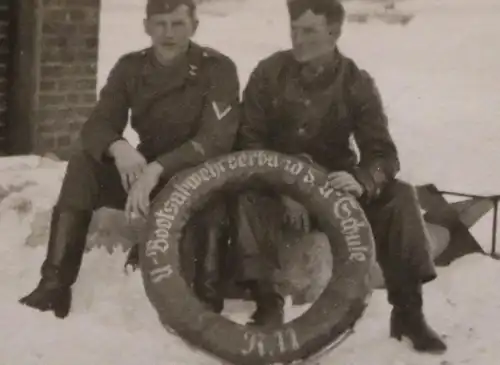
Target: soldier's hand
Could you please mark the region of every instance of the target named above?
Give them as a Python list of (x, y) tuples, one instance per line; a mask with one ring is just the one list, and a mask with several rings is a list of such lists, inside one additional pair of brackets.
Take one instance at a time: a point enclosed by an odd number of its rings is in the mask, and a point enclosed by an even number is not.
[(133, 215), (139, 215), (146, 216), (149, 211), (150, 195), (153, 189), (155, 188), (159, 181), (164, 168), (158, 162), (152, 162), (145, 168), (140, 176), (133, 185), (129, 193), (126, 204), (125, 211), (128, 220), (131, 221)]
[(282, 199), (284, 206), (285, 204), (286, 210), (285, 216), (284, 218), (286, 223), (290, 224), (297, 229), (306, 231), (307, 233), (310, 229), (310, 224), (309, 213), (305, 207), (291, 198), (287, 196), (283, 196)]
[(333, 172), (328, 175), (328, 181), (330, 186), (337, 190), (352, 194), (358, 198), (362, 196), (364, 192), (364, 188), (357, 180), (354, 176), (347, 172), (343, 171), (339, 171), (337, 172)]
[(110, 146), (109, 151), (112, 157), (113, 157), (121, 178), (122, 184), (126, 192), (128, 192), (132, 186), (142, 173), (147, 164), (145, 157), (127, 142), (123, 140), (119, 140)]

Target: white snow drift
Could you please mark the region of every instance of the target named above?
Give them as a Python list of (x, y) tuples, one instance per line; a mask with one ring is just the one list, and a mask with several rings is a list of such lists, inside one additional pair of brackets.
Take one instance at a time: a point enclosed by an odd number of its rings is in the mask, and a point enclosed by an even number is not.
[[(368, 69), (377, 79), (391, 119), (391, 127), (401, 152), (403, 167), (402, 176), (415, 183), (432, 182), (443, 188), (482, 193), (499, 193), (500, 177), (494, 158), (499, 155), (500, 115), (500, 79), (498, 37), (500, 30), (500, 5), (494, 0), (411, 0), (398, 3), (397, 7), (416, 15), (407, 26), (391, 26), (378, 21), (347, 25), (341, 43), (342, 50)], [(162, 328), (145, 296), (139, 272), (126, 276), (121, 269), (126, 255), (119, 249), (111, 255), (105, 249), (95, 248), (86, 255), (79, 280), (76, 285), (72, 315), (63, 321), (21, 306), (16, 301), (35, 286), (45, 252), (46, 234), (34, 221), (36, 213), (48, 210), (56, 199), (65, 164), (29, 156), (0, 160), (0, 365), (77, 365), (100, 364), (135, 365), (140, 362), (152, 365), (208, 365), (218, 363), (189, 348)], [(476, 254), (462, 259), (440, 273), (438, 280), (425, 287), (426, 311), (432, 324), (446, 336), (450, 348), (447, 354), (438, 357), (414, 354), (409, 347), (388, 338), (388, 316), (390, 310), (383, 291), (376, 292), (364, 317), (359, 323), (353, 336), (320, 364), (367, 365), (424, 365), (469, 364), (496, 365), (500, 356), (498, 328), (500, 321), (499, 263)], [(276, 50), (289, 46), (285, 2), (280, 0), (249, 0), (203, 6), (198, 40), (230, 55), (237, 62), (243, 86), (255, 62)], [(99, 78), (101, 87), (111, 66), (121, 54), (148, 45), (141, 28), (142, 8), (132, 0), (103, 0)], [(473, 231), (484, 247), (489, 245), (488, 216)], [(248, 312), (241, 303), (231, 302), (227, 312), (241, 320)]]

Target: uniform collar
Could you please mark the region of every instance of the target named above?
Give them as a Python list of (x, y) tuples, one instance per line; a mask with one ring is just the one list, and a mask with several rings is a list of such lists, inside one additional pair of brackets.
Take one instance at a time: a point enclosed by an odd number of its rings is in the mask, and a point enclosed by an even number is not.
[(292, 52), (290, 50), (290, 56), (291, 60), (290, 65), (290, 70), (293, 76), (303, 87), (308, 88), (321, 88), (325, 87), (333, 82), (338, 73), (338, 71), (343, 60), (343, 56), (337, 48), (335, 48), (334, 57), (332, 61), (325, 64), (323, 70), (308, 81), (303, 75), (303, 71), (304, 65), (296, 60), (293, 56)]
[(182, 81), (196, 79), (200, 68), (203, 55), (203, 50), (201, 46), (191, 41), (189, 47), (186, 53), (175, 60), (173, 64), (166, 66), (161, 65), (157, 59), (152, 47), (149, 47), (146, 51), (147, 61), (143, 69), (143, 74), (148, 75), (153, 73), (168, 74), (174, 77), (173, 83), (177, 84)]

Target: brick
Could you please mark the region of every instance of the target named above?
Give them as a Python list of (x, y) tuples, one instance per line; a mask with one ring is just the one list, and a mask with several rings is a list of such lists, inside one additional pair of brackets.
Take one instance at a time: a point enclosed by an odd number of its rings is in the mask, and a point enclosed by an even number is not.
[(75, 82), (75, 86), (77, 90), (94, 90), (96, 87), (96, 80), (94, 79), (80, 79)]
[(68, 37), (67, 40), (67, 47), (69, 48), (68, 51), (75, 53), (84, 48), (85, 44), (84, 40), (80, 37), (75, 35), (76, 36)]
[(54, 81), (42, 81), (40, 82), (40, 86), (39, 88), (41, 92), (52, 91), (58, 90), (57, 89), (57, 83)]
[(95, 62), (85, 62), (83, 63), (78, 60), (69, 64), (64, 64), (61, 62), (45, 63), (42, 67), (41, 73), (43, 79), (52, 79), (56, 78), (58, 79), (65, 78), (63, 79), (86, 78), (90, 77), (94, 78), (96, 77), (97, 67)]
[(97, 49), (98, 47), (98, 37), (96, 36), (94, 37), (89, 37), (85, 38), (84, 42), (87, 49)]
[(67, 49), (63, 49), (55, 48), (48, 47), (43, 49), (41, 55), (41, 63), (73, 63), (76, 59), (76, 55)]
[(49, 7), (63, 7), (65, 4), (66, 6), (66, 0), (43, 0), (43, 4), (46, 8)]
[(71, 139), (69, 135), (70, 134), (64, 134), (56, 137), (56, 143), (58, 147), (67, 146), (69, 146), (71, 143)]
[(59, 120), (70, 120), (74, 116), (74, 112), (68, 107), (63, 108), (59, 107), (44, 106), (43, 108), (38, 111), (37, 118), (41, 124), (52, 125), (57, 125)]
[(78, 27), (78, 32), (83, 35), (88, 35), (92, 36), (96, 34), (98, 32), (98, 28), (97, 23), (95, 24), (79, 24)]
[(39, 105), (43, 107), (43, 106), (47, 106), (64, 105), (66, 101), (66, 95), (62, 94), (40, 94), (39, 97)]
[(100, 6), (101, 0), (65, 0), (66, 4), (67, 5), (71, 6), (86, 7), (98, 8)]
[[(78, 129), (74, 130), (70, 129), (70, 133), (69, 135), (71, 139), (71, 142), (74, 143), (78, 141), (80, 136), (79, 133), (81, 130), (82, 125), (77, 125), (78, 127)], [(73, 123), (70, 127), (75, 124)]]
[(45, 35), (68, 36), (75, 34), (79, 29), (76, 24), (66, 23), (55, 21), (45, 21), (42, 27), (42, 33)]
[(69, 13), (69, 17), (71, 21), (76, 22), (80, 22), (84, 21), (87, 17), (87, 12), (82, 8), (77, 8), (79, 9), (70, 10)]
[(94, 92), (92, 93), (89, 92), (85, 93), (72, 93), (67, 95), (67, 102), (73, 106), (94, 106), (96, 101), (96, 93)]
[(68, 47), (68, 38), (63, 36), (57, 35), (59, 36), (53, 35), (44, 35), (43, 38), (42, 43), (44, 47), (47, 47), (64, 48)]
[(80, 106), (82, 107), (77, 107), (73, 108), (74, 112), (75, 112), (76, 116), (84, 118), (88, 118), (92, 112), (93, 110), (93, 106)]
[(74, 78), (76, 73), (77, 68), (76, 67), (73, 62), (69, 64), (63, 64), (62, 67), (62, 72), (61, 74), (63, 78)]
[(87, 62), (95, 60), (97, 57), (97, 52), (96, 50), (92, 51), (82, 51), (82, 50), (77, 53), (77, 59), (81, 61)]
[(94, 58), (94, 60), (88, 61), (85, 63), (79, 65), (78, 64), (76, 73), (79, 75), (91, 75), (95, 77), (97, 70), (97, 63)]
[(98, 9), (90, 8), (86, 8), (84, 12), (85, 16), (84, 23), (90, 25), (97, 28), (98, 26), (99, 21), (100, 17), (100, 12)]
[(57, 114), (54, 111), (54, 109), (50, 109), (44, 108), (45, 109), (40, 109), (37, 114), (37, 119), (40, 125), (52, 125), (57, 118)]
[(41, 66), (41, 70), (40, 70), (42, 78), (42, 79), (47, 78), (56, 78), (64, 76), (64, 66), (60, 65), (61, 64), (56, 65), (52, 65), (46, 64)]
[(83, 94), (81, 95), (81, 99), (82, 103), (87, 104), (95, 103), (97, 101), (97, 97), (96, 93), (91, 93), (93, 94)]
[(83, 124), (83, 123), (85, 120), (86, 119), (82, 119), (82, 122), (74, 122), (70, 123), (69, 128), (69, 130), (75, 138), (75, 139), (79, 137), (78, 136), (77, 133), (81, 131)]
[(76, 118), (72, 119), (69, 126), (69, 130), (77, 130), (81, 129), (88, 119), (88, 116), (81, 115)]
[(77, 94), (69, 94), (68, 93), (67, 98), (68, 103), (73, 104), (78, 104), (78, 103), (80, 100), (80, 96)]
[(74, 89), (75, 85), (75, 84), (74, 80), (70, 79), (63, 79), (57, 81), (57, 89), (60, 91), (70, 91)]
[(50, 150), (55, 148), (56, 146), (56, 139), (54, 133), (48, 132), (42, 132), (44, 133), (39, 133), (38, 140), (38, 147), (43, 150)]
[(53, 9), (47, 8), (44, 11), (43, 16), (45, 21), (50, 22), (59, 22), (63, 23), (71, 21), (69, 12), (63, 8), (60, 9), (56, 8)]
[(53, 124), (39, 124), (37, 128), (37, 132), (46, 134), (53, 133), (57, 130), (54, 126)]

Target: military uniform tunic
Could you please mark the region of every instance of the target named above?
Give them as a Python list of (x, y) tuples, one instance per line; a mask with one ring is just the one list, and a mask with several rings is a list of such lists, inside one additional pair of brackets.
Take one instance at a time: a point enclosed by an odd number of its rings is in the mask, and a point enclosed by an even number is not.
[[(263, 147), (291, 154), (307, 154), (315, 161), (330, 171), (348, 171), (354, 173), (366, 189), (367, 197), (371, 199), (380, 193), (380, 189), (395, 176), (399, 169), (399, 162), (396, 148), (388, 129), (388, 123), (378, 91), (373, 80), (366, 71), (360, 70), (353, 61), (343, 56), (340, 52), (336, 53), (335, 61), (317, 78), (309, 82), (303, 80), (299, 63), (295, 61), (290, 51), (279, 52), (260, 62), (252, 74), (244, 94), (241, 125), (238, 142), (241, 148)], [(362, 158), (359, 162), (351, 136), (353, 137)]]
[(166, 67), (159, 64), (151, 48), (138, 52), (131, 53), (121, 57), (112, 70), (106, 84), (101, 91), (99, 101), (88, 121), (84, 126), (81, 135), (84, 149), (97, 161), (102, 161), (111, 143), (121, 138), (127, 123), (130, 111), (132, 128), (138, 133), (140, 142), (138, 149), (149, 161), (157, 160), (165, 169), (165, 175), (169, 176), (184, 168), (194, 166), (211, 157), (228, 152), (232, 147), (238, 123), (239, 84), (235, 65), (229, 58), (215, 51), (192, 43), (187, 54), (173, 65)]
[(229, 58), (214, 50), (192, 43), (186, 55), (174, 64), (166, 67), (159, 64), (151, 48), (127, 54), (120, 58), (111, 71), (106, 83), (100, 93), (99, 101), (81, 131), (81, 144), (83, 148), (70, 159), (59, 199), (58, 205), (71, 209), (92, 210), (104, 205), (123, 210), (127, 195), (122, 186), (118, 172), (107, 151), (112, 143), (122, 138), (130, 115), (132, 128), (138, 133), (140, 142), (138, 148), (148, 161), (158, 161), (164, 168), (161, 182), (154, 193), (174, 175), (184, 169), (198, 165), (212, 157), (230, 152), (233, 146), (239, 122), (239, 85), (236, 66)]
[[(429, 246), (414, 187), (395, 178), (400, 166), (397, 150), (389, 131), (388, 124), (380, 96), (373, 80), (367, 72), (358, 68), (354, 62), (337, 51), (332, 62), (316, 77), (305, 77), (300, 64), (294, 60), (291, 51), (281, 51), (260, 62), (252, 74), (243, 95), (242, 114), (237, 142), (239, 149), (257, 148), (274, 150), (283, 153), (306, 156), (330, 171), (348, 171), (364, 186), (364, 193), (360, 200), (372, 227), (376, 243), (377, 257), (383, 271), (390, 294), (397, 292), (409, 282), (426, 282), (435, 278), (436, 274), (429, 251)], [(240, 195), (235, 224), (239, 226), (237, 252), (242, 262), (239, 280), (268, 280), (273, 274), (280, 245), (287, 244), (290, 235), (283, 224), (281, 200), (272, 194), (255, 191)]]

